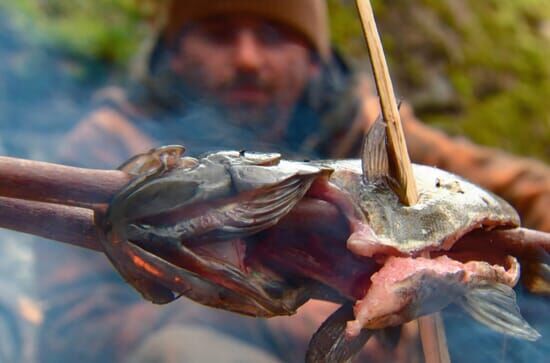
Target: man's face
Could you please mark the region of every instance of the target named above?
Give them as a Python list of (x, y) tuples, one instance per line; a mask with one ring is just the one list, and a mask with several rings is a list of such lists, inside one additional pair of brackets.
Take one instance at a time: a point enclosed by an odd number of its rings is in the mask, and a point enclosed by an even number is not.
[(287, 119), (310, 78), (318, 73), (317, 63), (312, 60), (310, 47), (301, 37), (280, 25), (252, 16), (241, 17), (231, 16), (204, 20), (191, 25), (185, 30), (179, 40), (179, 46), (171, 59), (172, 70), (181, 77), (188, 86), (202, 98), (224, 108), (236, 121), (245, 123), (256, 122), (268, 123), (275, 120)]

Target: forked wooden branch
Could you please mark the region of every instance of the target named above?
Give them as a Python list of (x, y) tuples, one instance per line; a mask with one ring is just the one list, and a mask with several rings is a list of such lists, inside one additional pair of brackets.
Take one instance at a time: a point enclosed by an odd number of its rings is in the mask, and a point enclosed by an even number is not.
[[(409, 206), (414, 205), (418, 199), (418, 194), (416, 184), (412, 170), (412, 166), (407, 149), (400, 117), (390, 76), (382, 45), (375, 21), (373, 10), (369, 0), (356, 0), (364, 34), (369, 51), (370, 58), (378, 93), (380, 98), (382, 115), (387, 125), (388, 145), (388, 152), (389, 160), (393, 161), (396, 175), (392, 175), (398, 181), (398, 187), (396, 191), (402, 203)], [(440, 315), (436, 313), (419, 319), (419, 326), (426, 363), (439, 363), (450, 362), (443, 324)]]
[[(86, 208), (82, 208), (74, 205), (92, 205), (93, 209), (102, 211), (113, 194), (125, 186), (131, 177), (120, 171), (95, 170), (66, 167), (60, 165), (0, 157), (0, 228), (6, 228), (98, 251), (103, 251), (98, 239), (98, 233), (94, 223), (94, 210)], [(477, 244), (495, 241), (504, 242), (513, 255), (528, 255), (541, 248), (550, 253), (550, 234), (521, 228), (516, 229), (485, 231), (468, 234), (465, 242)], [(314, 228), (319, 225), (331, 226), (340, 216), (340, 211), (335, 206), (319, 200), (304, 198), (288, 215), (289, 221)], [(443, 332), (440, 318), (436, 317), (426, 320), (421, 332), (430, 336), (424, 345), (427, 362), (448, 361), (448, 355), (445, 344), (440, 343), (445, 337), (437, 335)], [(337, 232), (342, 230), (343, 236), (334, 236), (335, 240), (345, 240), (349, 237), (345, 228), (336, 228)], [(54, 192), (55, 198), (49, 193), (50, 189)], [(90, 189), (79, 189), (85, 186)]]

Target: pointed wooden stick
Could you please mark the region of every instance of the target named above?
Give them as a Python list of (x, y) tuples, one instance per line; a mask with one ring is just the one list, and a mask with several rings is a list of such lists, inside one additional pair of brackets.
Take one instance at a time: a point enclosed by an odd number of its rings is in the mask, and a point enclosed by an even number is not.
[(396, 191), (399, 196), (402, 203), (409, 206), (414, 205), (417, 201), (418, 196), (415, 179), (413, 175), (411, 162), (408, 153), (400, 117), (394, 92), (380, 38), (377, 29), (372, 8), (369, 0), (355, 0), (358, 8), (368, 49), (377, 89), (380, 99), (382, 115), (387, 125), (388, 144), (388, 156), (394, 163), (396, 175), (394, 175), (400, 188)]
[[(398, 181), (398, 187), (396, 191), (402, 203), (409, 206), (414, 205), (418, 199), (418, 194), (416, 184), (412, 170), (412, 165), (408, 154), (400, 117), (394, 92), (380, 38), (376, 25), (372, 7), (369, 0), (355, 0), (358, 9), (368, 49), (377, 89), (380, 98), (382, 115), (387, 125), (389, 160), (393, 161), (396, 175), (392, 175)], [(436, 313), (419, 319), (419, 326), (426, 363), (445, 363), (450, 361), (443, 323), (440, 315)]]

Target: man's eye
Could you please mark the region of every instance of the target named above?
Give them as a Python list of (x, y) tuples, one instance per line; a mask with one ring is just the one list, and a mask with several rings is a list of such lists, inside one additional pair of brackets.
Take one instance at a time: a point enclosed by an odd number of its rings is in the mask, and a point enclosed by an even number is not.
[(245, 30), (241, 27), (232, 25), (223, 26), (219, 24), (213, 24), (213, 25), (202, 27), (199, 31), (200, 36), (206, 41), (212, 44), (221, 45), (227, 45), (231, 44), (237, 40), (243, 31), (250, 31), (258, 42), (265, 45), (279, 45), (286, 39), (284, 31), (283, 31), (276, 26), (269, 24), (263, 24), (254, 28)]
[(256, 31), (256, 35), (259, 41), (265, 44), (271, 45), (275, 45), (279, 44), (284, 41), (285, 37), (282, 31), (278, 28), (269, 24), (265, 24)]
[(235, 32), (228, 28), (224, 27), (217, 27), (215, 28), (206, 29), (201, 32), (202, 37), (207, 41), (211, 43), (218, 44), (227, 44), (233, 42), (236, 37)]

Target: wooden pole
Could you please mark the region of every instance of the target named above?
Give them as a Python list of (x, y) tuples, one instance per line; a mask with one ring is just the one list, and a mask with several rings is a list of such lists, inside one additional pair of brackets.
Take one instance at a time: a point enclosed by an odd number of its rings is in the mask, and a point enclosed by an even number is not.
[[(416, 184), (412, 170), (412, 166), (407, 149), (400, 117), (390, 76), (382, 45), (375, 21), (373, 10), (369, 0), (356, 0), (356, 3), (368, 49), (377, 89), (380, 98), (382, 115), (387, 125), (388, 145), (388, 155), (395, 167), (395, 173), (394, 178), (398, 181), (397, 193), (402, 203), (408, 206), (414, 205), (418, 199), (418, 194)], [(419, 327), (426, 363), (441, 363), (450, 362), (443, 324), (440, 314), (436, 313), (419, 319)]]
[(107, 203), (113, 195), (131, 180), (131, 176), (119, 170), (98, 170), (72, 167), (56, 164), (9, 157), (0, 157), (0, 196), (5, 197), (22, 199), (69, 205), (87, 208), (92, 207), (96, 204)]
[(98, 235), (94, 222), (94, 212), (90, 209), (18, 199), (0, 197), (0, 228), (4, 228), (45, 238), (98, 251), (103, 251), (98, 240)]

